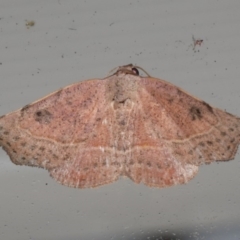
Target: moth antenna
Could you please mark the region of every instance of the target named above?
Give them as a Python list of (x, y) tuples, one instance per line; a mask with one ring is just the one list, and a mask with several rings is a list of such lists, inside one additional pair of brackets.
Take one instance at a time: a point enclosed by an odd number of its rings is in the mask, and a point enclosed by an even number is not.
[(141, 67), (135, 65), (134, 67), (141, 70), (149, 77), (151, 77), (151, 75), (145, 70)]
[(114, 73), (117, 72), (117, 70), (121, 67), (117, 66), (119, 67), (116, 67), (109, 71), (107, 76), (106, 77), (106, 78), (111, 76), (112, 75), (116, 74)]

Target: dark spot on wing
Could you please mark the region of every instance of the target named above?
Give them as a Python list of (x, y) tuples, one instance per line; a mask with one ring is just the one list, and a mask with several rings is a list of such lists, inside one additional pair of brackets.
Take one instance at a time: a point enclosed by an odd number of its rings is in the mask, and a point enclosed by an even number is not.
[(134, 159), (130, 159), (129, 164), (131, 166), (135, 164), (136, 163), (132, 160)]
[(34, 119), (38, 122), (42, 124), (46, 124), (50, 123), (52, 118), (52, 114), (47, 110), (45, 109), (41, 109), (43, 110), (39, 110), (34, 113)]
[(142, 159), (138, 159), (138, 164), (140, 164), (140, 166), (143, 162), (143, 160)]
[(209, 145), (213, 145), (213, 142), (211, 141), (207, 141), (208, 146)]
[(193, 150), (190, 150), (188, 153), (188, 154), (193, 155)]
[(206, 102), (202, 101), (202, 104), (207, 107), (207, 108), (209, 111), (209, 112), (213, 113), (213, 111), (212, 107), (208, 104)]
[(125, 125), (126, 123), (126, 121), (124, 120), (122, 120), (118, 123), (121, 125)]
[(41, 151), (45, 151), (45, 147), (42, 146), (38, 149)]
[(20, 110), (21, 116), (22, 118), (23, 116), (25, 111), (27, 111), (31, 105), (32, 104), (29, 104), (25, 106)]
[(147, 167), (151, 167), (152, 165), (150, 161), (147, 161), (146, 163)]
[(32, 145), (31, 147), (30, 145), (30, 148), (32, 151), (36, 149), (36, 145)]
[(189, 111), (190, 111), (191, 117), (192, 117), (192, 121), (196, 120), (197, 119), (201, 120), (200, 119), (202, 118), (202, 114), (200, 109), (198, 107), (192, 106)]
[(158, 169), (162, 169), (162, 167), (160, 163), (156, 163)]
[(31, 104), (28, 104), (22, 108), (21, 111), (21, 112), (25, 111), (29, 108)]
[(14, 135), (13, 140), (17, 141), (21, 138), (19, 136), (15, 136)]
[(61, 93), (62, 93), (63, 89), (59, 89), (55, 94), (58, 96), (56, 97), (60, 97)]

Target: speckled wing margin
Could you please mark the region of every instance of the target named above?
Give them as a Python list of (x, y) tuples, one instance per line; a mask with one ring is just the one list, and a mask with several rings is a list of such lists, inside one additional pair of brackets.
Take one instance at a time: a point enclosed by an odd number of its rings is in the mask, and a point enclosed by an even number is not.
[(234, 158), (240, 141), (240, 120), (239, 118), (221, 110), (213, 107), (203, 101), (196, 98), (188, 94), (179, 88), (163, 80), (152, 78), (142, 78), (138, 82), (138, 105), (135, 116), (135, 132), (135, 138), (133, 143), (132, 156), (127, 173), (130, 178), (137, 183), (142, 182), (147, 185), (158, 187), (165, 187), (181, 183), (185, 183), (195, 176), (199, 165), (205, 163), (210, 163), (214, 161), (226, 161)]
[[(50, 95), (32, 104), (28, 105), (20, 110), (4, 116), (0, 120), (0, 144), (9, 155), (11, 159), (15, 164), (41, 167), (46, 169), (50, 172), (51, 176), (61, 183), (68, 186), (81, 188), (94, 187), (112, 182), (118, 178), (119, 174), (119, 167), (118, 160), (110, 149), (112, 138), (111, 133), (112, 129), (111, 124), (113, 117), (109, 111), (109, 107), (105, 97), (105, 86), (102, 81), (97, 79), (78, 83), (65, 88)], [(103, 119), (108, 116), (108, 123)], [(114, 162), (110, 166), (109, 162), (110, 160)]]
[(62, 184), (72, 187), (82, 188), (95, 187), (115, 181), (121, 176), (127, 176), (137, 183), (143, 183), (149, 186), (162, 187), (185, 183), (196, 175), (199, 165), (216, 161), (226, 161), (234, 158), (240, 139), (240, 118), (212, 107), (206, 103), (186, 93), (179, 88), (163, 80), (150, 77), (140, 77), (137, 68), (131, 64), (118, 68), (114, 74), (102, 80), (96, 79), (80, 82), (62, 89), (19, 110), (1, 117), (0, 122), (0, 144), (15, 164), (34, 166), (47, 169), (52, 177)]

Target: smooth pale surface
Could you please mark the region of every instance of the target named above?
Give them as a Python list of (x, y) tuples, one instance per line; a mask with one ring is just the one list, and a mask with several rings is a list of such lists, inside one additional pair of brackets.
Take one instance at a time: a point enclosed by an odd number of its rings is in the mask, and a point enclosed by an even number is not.
[[(151, 75), (168, 80), (213, 105), (240, 116), (239, 103), (239, 70), (240, 58), (239, 11), (240, 3), (236, 1), (173, 1), (154, 1), (150, 4), (145, 1), (102, 1), (98, 3), (94, 1), (67, 1), (20, 1), (1, 1), (1, 37), (0, 44), (1, 50), (0, 115), (13, 111), (59, 88), (80, 80), (95, 77), (105, 77), (110, 68), (132, 62), (144, 67)], [(18, 167), (12, 164), (4, 152), (0, 150), (0, 189), (2, 189), (0, 212), (0, 239), (104, 239), (124, 237), (128, 239), (152, 237), (170, 235), (173, 239), (178, 237), (182, 239), (196, 238), (222, 239), (218, 237), (224, 232), (224, 239), (237, 239), (240, 234), (238, 229), (240, 212), (239, 169), (239, 153), (234, 161), (201, 167), (197, 177), (186, 185), (165, 189), (151, 189), (124, 179), (113, 184), (91, 190), (81, 190), (64, 187), (54, 182), (46, 171), (27, 167)], [(196, 48), (196, 54), (192, 49), (192, 34), (197, 38), (204, 38), (202, 46)], [(35, 26), (27, 29), (25, 20), (35, 20)]]

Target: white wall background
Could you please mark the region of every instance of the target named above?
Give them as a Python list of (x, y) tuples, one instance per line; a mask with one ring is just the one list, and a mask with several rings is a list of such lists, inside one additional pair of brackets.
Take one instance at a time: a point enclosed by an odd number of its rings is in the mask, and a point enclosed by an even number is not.
[[(227, 1), (221, 0), (160, 0), (120, 0), (85, 1), (73, 0), (0, 0), (0, 115), (17, 109), (59, 88), (74, 82), (90, 78), (104, 78), (113, 67), (130, 63), (139, 64), (153, 76), (168, 80), (213, 105), (240, 116), (240, 1), (234, 0)], [(141, 185), (137, 185), (126, 179), (122, 179), (115, 183), (95, 189), (83, 190), (68, 188), (60, 185), (50, 178), (47, 171), (35, 168), (14, 166), (3, 150), (0, 151), (0, 239), (15, 240), (34, 239), (38, 240), (117, 239), (240, 239), (240, 157), (238, 152), (235, 160), (225, 163), (202, 166), (198, 175), (189, 184), (165, 189), (152, 189)], [(204, 40), (203, 45), (192, 50), (192, 35)], [(26, 20), (34, 20), (36, 24), (28, 29), (25, 25)]]

